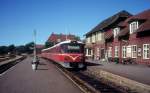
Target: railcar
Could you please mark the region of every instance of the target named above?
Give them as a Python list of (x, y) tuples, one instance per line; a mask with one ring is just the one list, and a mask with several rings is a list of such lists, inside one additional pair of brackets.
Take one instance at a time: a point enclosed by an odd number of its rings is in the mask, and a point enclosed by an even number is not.
[(74, 41), (68, 40), (69, 41), (64, 41), (57, 44), (52, 47), (45, 49), (42, 50), (42, 57), (52, 60), (57, 63), (66, 68), (86, 68), (86, 65), (84, 51), (84, 44), (82, 42), (78, 41)]

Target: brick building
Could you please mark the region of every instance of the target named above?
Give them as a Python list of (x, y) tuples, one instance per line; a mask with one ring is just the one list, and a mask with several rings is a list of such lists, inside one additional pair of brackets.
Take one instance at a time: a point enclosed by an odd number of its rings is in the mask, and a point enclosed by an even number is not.
[[(86, 55), (88, 58), (101, 59), (105, 59), (105, 55), (106, 51), (105, 46), (105, 41), (106, 43), (105, 38), (109, 38), (110, 36), (111, 38), (112, 29), (115, 25), (122, 22), (127, 19), (127, 18), (131, 16), (131, 14), (126, 11), (121, 11), (116, 14), (112, 16), (101, 22), (89, 32), (85, 34), (86, 38)], [(106, 36), (108, 37), (106, 37), (105, 33), (106, 32), (110, 33)]]
[(80, 39), (75, 36), (76, 35), (67, 34), (69, 35), (62, 34), (58, 34), (52, 33), (49, 37), (47, 41), (48, 42), (53, 42), (53, 44), (56, 44), (63, 41), (68, 40), (78, 40)]
[[(111, 21), (110, 23), (114, 26), (107, 25), (106, 28), (102, 29), (98, 28), (99, 32), (99, 33), (103, 33), (103, 41), (101, 45), (96, 46), (97, 43), (95, 43), (91, 42), (92, 47), (93, 51), (93, 55), (96, 56), (98, 55), (95, 53), (94, 52), (99, 52), (99, 56), (100, 59), (104, 58), (107, 59), (108, 57), (109, 61), (122, 62), (127, 62), (131, 61), (132, 63), (145, 64), (150, 64), (150, 9), (149, 9), (142, 12), (132, 16), (130, 15), (127, 16), (124, 20), (117, 22)], [(88, 47), (88, 40), (89, 34), (86, 34), (87, 44), (86, 44)], [(93, 30), (88, 33), (93, 34), (94, 34), (94, 32)], [(98, 50), (96, 51), (96, 48), (99, 48), (99, 51)], [(104, 21), (107, 23), (105, 24), (110, 24), (106, 22), (108, 21)], [(114, 15), (115, 16), (119, 14)], [(111, 16), (110, 18), (112, 18)], [(120, 18), (119, 16), (118, 18)], [(96, 27), (97, 29), (97, 26)], [(107, 28), (109, 29), (106, 29)]]
[(45, 47), (45, 46), (40, 44), (36, 44), (36, 48), (37, 54), (40, 54), (42, 49), (46, 48)]

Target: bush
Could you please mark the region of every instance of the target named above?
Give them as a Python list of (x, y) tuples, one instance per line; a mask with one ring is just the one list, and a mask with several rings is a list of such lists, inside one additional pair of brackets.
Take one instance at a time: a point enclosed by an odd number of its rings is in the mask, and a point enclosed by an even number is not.
[(117, 65), (119, 62), (119, 58), (114, 58), (114, 61)]

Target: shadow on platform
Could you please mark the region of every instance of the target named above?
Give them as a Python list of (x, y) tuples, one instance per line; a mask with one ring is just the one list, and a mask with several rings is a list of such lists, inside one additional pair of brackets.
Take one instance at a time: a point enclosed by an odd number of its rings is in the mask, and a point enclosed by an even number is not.
[(45, 65), (47, 64), (42, 63), (39, 63), (39, 65)]

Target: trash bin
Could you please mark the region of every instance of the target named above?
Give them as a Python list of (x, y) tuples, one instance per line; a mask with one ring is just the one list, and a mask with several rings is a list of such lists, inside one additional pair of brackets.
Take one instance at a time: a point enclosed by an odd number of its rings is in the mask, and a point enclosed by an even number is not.
[(114, 61), (117, 65), (119, 62), (119, 58), (114, 58)]

